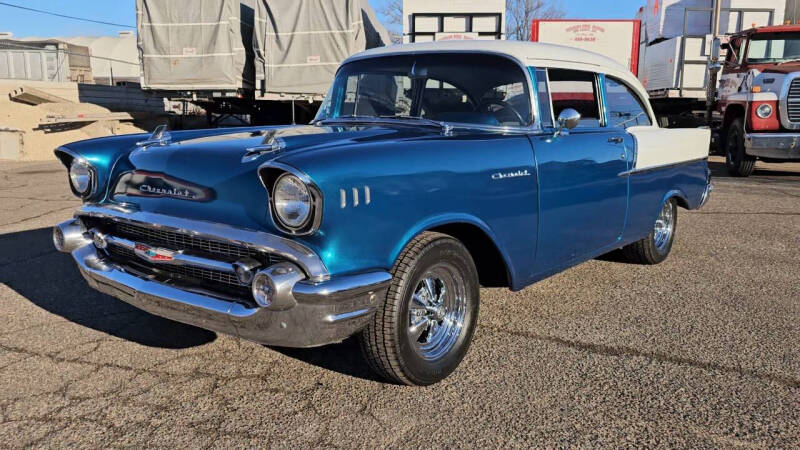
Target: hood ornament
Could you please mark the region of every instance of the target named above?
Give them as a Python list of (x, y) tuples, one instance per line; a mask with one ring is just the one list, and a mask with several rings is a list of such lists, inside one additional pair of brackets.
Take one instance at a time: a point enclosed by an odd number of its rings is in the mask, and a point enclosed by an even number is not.
[(171, 135), (168, 130), (166, 125), (163, 124), (156, 127), (149, 137), (145, 140), (135, 144), (140, 147), (145, 147), (155, 145), (159, 145), (161, 146), (166, 145), (171, 142)]
[(258, 159), (262, 154), (278, 152), (286, 147), (285, 141), (281, 137), (276, 137), (278, 130), (271, 130), (266, 132), (260, 145), (246, 149), (246, 153), (242, 157), (241, 162), (245, 163)]

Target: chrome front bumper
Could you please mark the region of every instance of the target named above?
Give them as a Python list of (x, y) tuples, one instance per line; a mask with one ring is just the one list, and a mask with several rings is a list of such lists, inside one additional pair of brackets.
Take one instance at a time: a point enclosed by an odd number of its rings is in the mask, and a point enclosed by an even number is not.
[(58, 225), (54, 230), (54, 242), (59, 250), (71, 253), (82, 275), (91, 287), (153, 314), (170, 319), (265, 344), (290, 347), (313, 347), (341, 341), (364, 328), (385, 296), (391, 277), (389, 273), (381, 271), (338, 277), (328, 277), (323, 281), (315, 281), (304, 274), (300, 280), (289, 285), (278, 283), (278, 296), (292, 299), (290, 303), (283, 302), (265, 306), (258, 306), (252, 302), (221, 298), (212, 293), (149, 279), (112, 262), (103, 250), (99, 250), (89, 235), (78, 232), (80, 226), (75, 219)]
[(745, 135), (745, 148), (748, 155), (766, 158), (785, 160), (800, 160), (800, 134), (794, 133), (754, 133)]

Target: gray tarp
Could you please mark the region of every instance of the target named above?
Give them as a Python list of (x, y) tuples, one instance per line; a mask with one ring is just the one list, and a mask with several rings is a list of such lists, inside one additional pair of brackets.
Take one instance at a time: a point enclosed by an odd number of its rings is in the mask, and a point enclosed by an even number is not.
[(390, 44), (388, 32), (377, 20), (367, 0), (256, 0), (254, 38), (256, 86), (258, 94), (325, 94), (340, 63), (350, 55), (366, 49)]
[(254, 72), (252, 51), (253, 11), (253, 0), (136, 0), (138, 44), (142, 59), (143, 87), (153, 89), (178, 90), (220, 90), (253, 89)]

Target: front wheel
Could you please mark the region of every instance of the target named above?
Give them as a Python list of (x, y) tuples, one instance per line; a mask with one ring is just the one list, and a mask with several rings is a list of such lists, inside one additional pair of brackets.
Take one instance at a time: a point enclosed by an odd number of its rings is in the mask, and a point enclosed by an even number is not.
[(477, 270), (469, 253), (462, 243), (452, 237), (438, 233), (426, 232), (412, 240), (401, 253), (392, 270), (393, 278), (385, 300), (378, 309), (373, 319), (359, 336), (365, 359), (376, 372), (390, 380), (409, 385), (430, 385), (447, 377), (459, 364), (467, 352), (476, 324), (479, 306), (479, 284)]
[(744, 137), (745, 133), (743, 123), (741, 119), (735, 119), (729, 127), (725, 142), (726, 166), (730, 175), (737, 177), (749, 177), (754, 171), (756, 162), (756, 158), (746, 154), (745, 148)]
[(667, 258), (671, 250), (677, 228), (677, 203), (673, 197), (665, 202), (654, 225), (653, 229), (647, 237), (622, 248), (623, 253), (628, 261), (634, 263), (652, 265), (661, 263)]

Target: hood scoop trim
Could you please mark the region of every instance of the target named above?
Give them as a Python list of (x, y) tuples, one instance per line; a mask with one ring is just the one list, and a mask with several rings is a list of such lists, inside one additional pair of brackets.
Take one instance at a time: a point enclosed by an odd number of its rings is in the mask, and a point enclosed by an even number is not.
[(257, 146), (248, 148), (247, 147), (246, 152), (242, 157), (241, 162), (243, 163), (247, 163), (258, 159), (261, 155), (269, 153), (277, 153), (286, 147), (286, 142), (281, 138), (276, 136), (278, 130), (271, 130), (266, 132), (261, 144)]

